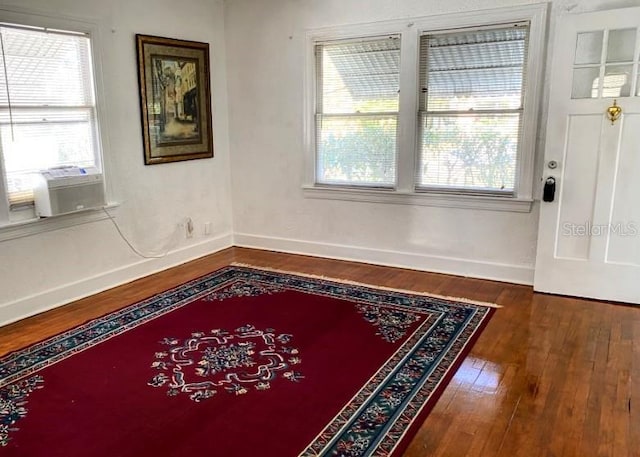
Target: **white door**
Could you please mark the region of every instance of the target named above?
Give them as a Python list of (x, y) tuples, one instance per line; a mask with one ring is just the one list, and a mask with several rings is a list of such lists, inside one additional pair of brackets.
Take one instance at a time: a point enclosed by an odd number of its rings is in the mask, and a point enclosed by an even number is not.
[[(640, 75), (639, 71), (640, 37), (640, 8), (623, 9), (563, 16), (558, 22), (556, 42), (552, 48), (553, 58), (544, 170), (544, 179), (556, 178), (556, 190), (553, 202), (542, 202), (534, 288), (538, 291), (634, 303), (640, 303)], [(606, 113), (615, 101), (622, 110), (620, 117), (612, 124)]]

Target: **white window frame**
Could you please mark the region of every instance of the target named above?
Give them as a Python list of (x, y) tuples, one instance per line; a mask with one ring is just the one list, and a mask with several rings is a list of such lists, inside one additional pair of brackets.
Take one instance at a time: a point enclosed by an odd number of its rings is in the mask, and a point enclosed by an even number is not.
[[(108, 149), (104, 89), (102, 75), (101, 54), (102, 46), (101, 33), (102, 25), (99, 20), (70, 18), (27, 9), (13, 7), (10, 9), (0, 8), (0, 21), (6, 23), (59, 30), (67, 30), (87, 34), (90, 38), (90, 49), (93, 71), (97, 126), (96, 124), (97, 136), (96, 165), (105, 175), (105, 154)], [(107, 218), (102, 209), (92, 210), (51, 218), (41, 219), (36, 216), (33, 207), (20, 208), (11, 210), (8, 205), (7, 201), (4, 170), (0, 161), (0, 221), (0, 242), (3, 241), (81, 224)]]
[[(542, 91), (547, 3), (526, 5), (478, 11), (473, 11), (382, 22), (315, 29), (307, 32), (306, 43), (304, 121), (305, 170), (303, 191), (304, 197), (326, 199), (493, 210), (499, 211), (530, 212), (534, 198), (533, 193), (534, 170), (537, 136), (538, 116)], [(425, 33), (529, 21), (529, 44), (526, 67), (527, 77), (524, 99), (523, 126), (517, 175), (515, 196), (471, 195), (467, 193), (443, 192), (416, 190), (416, 168), (419, 160), (418, 145), (419, 37)], [(317, 42), (387, 35), (400, 35), (401, 45), (400, 91), (396, 188), (392, 189), (358, 189), (316, 184), (315, 106), (316, 94), (314, 46)]]

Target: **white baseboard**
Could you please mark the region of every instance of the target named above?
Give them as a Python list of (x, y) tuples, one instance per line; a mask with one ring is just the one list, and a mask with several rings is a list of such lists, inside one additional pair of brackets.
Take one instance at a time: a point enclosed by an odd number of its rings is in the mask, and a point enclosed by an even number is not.
[(20, 320), (137, 279), (230, 247), (235, 246), (354, 261), (404, 268), (529, 285), (533, 284), (534, 270), (532, 266), (526, 266), (448, 257), (334, 244), (239, 233), (234, 234), (228, 233), (223, 235), (172, 251), (165, 257), (158, 259), (147, 259), (71, 283), (0, 305), (0, 326)]
[(442, 256), (438, 256), (352, 246), (264, 236), (240, 233), (234, 233), (234, 240), (235, 246), (330, 258), (334, 259), (354, 261), (404, 268), (505, 282), (528, 285), (533, 285), (534, 270), (533, 266), (500, 263)]
[(214, 238), (209, 238), (199, 243), (190, 245), (170, 252), (164, 257), (156, 259), (147, 259), (68, 284), (0, 305), (0, 326), (5, 325), (97, 293), (140, 278), (230, 247), (234, 244), (231, 232)]

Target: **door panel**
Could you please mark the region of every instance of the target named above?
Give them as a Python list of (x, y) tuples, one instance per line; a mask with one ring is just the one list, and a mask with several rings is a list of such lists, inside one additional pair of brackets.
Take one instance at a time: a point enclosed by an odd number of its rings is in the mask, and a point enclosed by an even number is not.
[[(550, 176), (556, 178), (558, 193), (554, 202), (542, 202), (534, 288), (539, 291), (636, 303), (640, 303), (640, 95), (640, 75), (638, 70), (640, 57), (640, 8), (624, 9), (563, 16), (559, 19), (552, 68), (545, 164), (554, 161), (558, 163), (557, 169), (544, 168), (544, 179)], [(606, 111), (615, 101), (622, 109), (622, 116), (614, 124), (607, 118)]]
[(620, 147), (615, 186), (614, 198), (611, 214), (610, 223), (613, 228), (608, 241), (606, 262), (636, 266), (640, 266), (640, 237), (638, 233), (640, 229), (640, 153), (638, 147), (640, 143), (640, 114), (633, 114), (625, 117)]
[(581, 260), (589, 260), (590, 238), (583, 236), (575, 236), (575, 231), (580, 229), (571, 225), (571, 221), (581, 221), (585, 224), (593, 224), (593, 213), (597, 180), (597, 168), (599, 148), (599, 141), (602, 119), (600, 115), (582, 115), (569, 117), (568, 140), (565, 145), (564, 159), (559, 182), (561, 185), (558, 197), (560, 201), (558, 224), (556, 228), (557, 237), (555, 254), (557, 258)]

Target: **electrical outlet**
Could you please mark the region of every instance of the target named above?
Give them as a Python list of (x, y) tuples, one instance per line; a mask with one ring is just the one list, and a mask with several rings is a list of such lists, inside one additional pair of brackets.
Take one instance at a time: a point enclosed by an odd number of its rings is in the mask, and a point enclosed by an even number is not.
[(204, 225), (204, 234), (205, 236), (209, 236), (211, 233), (212, 223), (210, 222), (206, 222)]
[(188, 216), (185, 223), (185, 226), (186, 238), (193, 238), (194, 226), (192, 219)]

